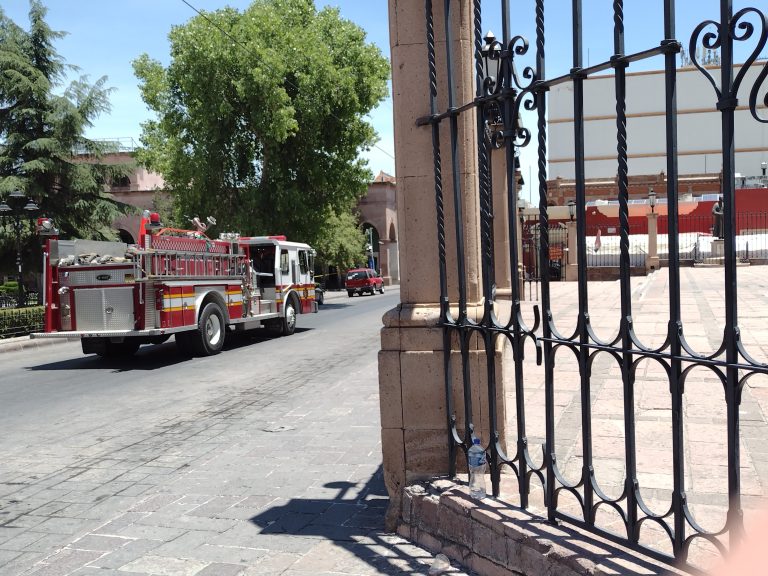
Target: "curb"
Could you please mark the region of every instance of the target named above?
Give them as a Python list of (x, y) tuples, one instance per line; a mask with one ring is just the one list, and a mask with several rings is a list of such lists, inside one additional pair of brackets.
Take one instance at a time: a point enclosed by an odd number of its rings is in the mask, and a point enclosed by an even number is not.
[[(325, 292), (325, 297), (326, 301), (330, 299), (334, 300), (337, 299), (348, 299), (346, 289), (341, 289), (327, 290)], [(385, 294), (387, 290), (399, 289), (401, 284), (391, 284), (384, 286)]]
[(80, 337), (74, 338), (54, 338), (32, 339), (27, 335), (18, 337), (8, 338), (0, 340), (0, 354), (4, 352), (10, 352), (41, 348), (56, 344), (79, 341)]

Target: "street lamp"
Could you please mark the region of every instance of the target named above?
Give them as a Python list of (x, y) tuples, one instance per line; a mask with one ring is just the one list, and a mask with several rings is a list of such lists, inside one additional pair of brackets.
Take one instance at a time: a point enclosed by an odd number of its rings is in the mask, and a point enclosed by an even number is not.
[(24, 291), (22, 269), (22, 236), (24, 220), (28, 219), (30, 223), (34, 212), (38, 211), (38, 206), (30, 199), (28, 199), (20, 190), (15, 190), (9, 194), (5, 201), (0, 202), (0, 219), (3, 225), (10, 224), (15, 234), (16, 248), (16, 261), (18, 277), (18, 286), (17, 307), (20, 308), (24, 306)]
[(484, 91), (486, 94), (495, 92), (498, 86), (498, 77), (501, 65), (501, 57), (502, 49), (493, 32), (489, 30), (484, 39), (485, 43), (481, 48), (481, 54), (483, 58), (483, 63), (485, 68)]
[(568, 205), (568, 209), (570, 220), (573, 221), (576, 213), (576, 204), (574, 200), (570, 200), (567, 205)]
[(652, 213), (656, 212), (655, 211), (656, 199), (656, 194), (652, 186), (650, 188), (649, 186), (648, 198)]
[(498, 96), (502, 83), (499, 78), (502, 71), (502, 50), (501, 43), (497, 40), (492, 32), (488, 31), (484, 39), (484, 44), (480, 50), (483, 67), (483, 76), (481, 80), (482, 95), (486, 98), (482, 108), (485, 136), (493, 148), (500, 148), (503, 142), (503, 132), (497, 128), (504, 124), (499, 101), (494, 97)]
[(373, 228), (369, 227), (367, 230), (367, 235), (368, 243), (366, 247), (368, 254), (368, 264), (370, 269), (375, 269), (375, 263), (373, 241)]

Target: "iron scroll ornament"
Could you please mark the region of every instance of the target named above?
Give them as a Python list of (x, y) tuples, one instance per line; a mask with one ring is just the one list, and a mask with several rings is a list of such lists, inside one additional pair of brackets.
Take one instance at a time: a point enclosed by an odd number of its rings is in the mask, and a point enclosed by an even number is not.
[[(489, 31), (484, 38), (484, 44), (480, 50), (484, 66), (484, 77), (482, 81), (482, 96), (484, 112), (486, 117), (486, 134), (495, 148), (501, 148), (507, 138), (512, 138), (514, 147), (525, 147), (531, 141), (531, 132), (521, 124), (519, 114), (521, 105), (530, 111), (537, 109), (532, 90), (537, 80), (534, 69), (526, 65), (521, 76), (529, 82), (521, 81), (515, 62), (515, 55), (522, 56), (528, 53), (529, 41), (520, 35), (514, 37), (505, 45), (494, 36), (493, 32)], [(506, 129), (504, 100), (514, 100), (511, 116), (512, 128)], [(493, 129), (493, 125), (502, 125), (502, 130)]]
[[(733, 15), (728, 23), (720, 23), (713, 20), (707, 20), (699, 24), (692, 34), (689, 46), (689, 54), (694, 65), (711, 83), (718, 97), (718, 109), (735, 108), (738, 104), (738, 91), (747, 72), (760, 55), (768, 40), (768, 19), (759, 9), (749, 7), (741, 10)], [(755, 47), (739, 71), (731, 86), (730, 94), (722, 94), (714, 78), (698, 60), (696, 49), (701, 34), (708, 26), (713, 26), (717, 32), (707, 32), (701, 39), (701, 45), (710, 50), (715, 50), (722, 46), (726, 26), (728, 40), (739, 41), (748, 41), (756, 31), (753, 23), (747, 20), (742, 20), (749, 14), (756, 15), (761, 25), (760, 36)], [(749, 103), (750, 112), (755, 119), (762, 123), (768, 123), (768, 119), (760, 116), (757, 109), (757, 101), (760, 90), (768, 74), (768, 62), (760, 72), (750, 92)], [(763, 104), (768, 106), (768, 92), (763, 98)]]

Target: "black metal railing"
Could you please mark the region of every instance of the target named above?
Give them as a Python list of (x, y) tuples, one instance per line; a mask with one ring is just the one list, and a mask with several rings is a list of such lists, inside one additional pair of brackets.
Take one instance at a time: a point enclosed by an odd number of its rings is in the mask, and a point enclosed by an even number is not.
[[(534, 480), (542, 485), (548, 520), (571, 523), (654, 557), (694, 570), (688, 552), (702, 541), (720, 551), (741, 541), (743, 526), (739, 432), (742, 391), (751, 376), (768, 374), (768, 365), (755, 360), (745, 351), (739, 328), (736, 267), (738, 263), (734, 146), (736, 95), (744, 75), (766, 43), (765, 30), (755, 36), (758, 26), (746, 22), (750, 17), (764, 23), (763, 13), (749, 7), (734, 14), (730, 0), (720, 0), (720, 13), (694, 29), (688, 48), (693, 63), (712, 84), (711, 110), (722, 118), (723, 273), (725, 287), (716, 296), (725, 310), (725, 329), (715, 353), (699, 353), (686, 337), (702, 327), (682, 319), (681, 266), (687, 247), (684, 230), (689, 224), (678, 212), (677, 95), (677, 56), (683, 47), (676, 38), (674, 1), (663, 1), (663, 35), (646, 50), (628, 55), (624, 47), (625, 25), (623, 1), (613, 1), (613, 55), (601, 63), (584, 66), (582, 0), (571, 1), (572, 64), (560, 77), (545, 75), (545, 0), (535, 0), (535, 46), (530, 57), (528, 40), (512, 34), (510, 2), (500, 0), (502, 37), (483, 36), (481, 0), (472, 1), (476, 94), (471, 103), (456, 100), (457, 47), (451, 27), (460, 4), (455, 0), (440, 2), (443, 20), (435, 24), (433, 1), (425, 0), (431, 111), (418, 123), (432, 128), (441, 316), (443, 335), (448, 450), (452, 476), (457, 473), (457, 460), (482, 434), (488, 457), (493, 495), (500, 496), (503, 467), (512, 471), (518, 504), (527, 509)], [(631, 270), (633, 265), (628, 189), (627, 71), (632, 63), (659, 56), (664, 62), (663, 88), (666, 164), (668, 291), (665, 337), (659, 345), (646, 344), (635, 331)], [(615, 131), (619, 216), (614, 264), (619, 267), (617, 336), (604, 341), (593, 330), (587, 272), (590, 248), (586, 223), (585, 80), (609, 70), (615, 89)], [(553, 240), (548, 218), (547, 149), (547, 91), (566, 82), (572, 87), (576, 241), (578, 267), (576, 328), (563, 334), (553, 311), (553, 274), (549, 264)], [(720, 384), (727, 445), (721, 464), (727, 468), (727, 515), (723, 525), (706, 530), (691, 509), (687, 494), (685, 387), (708, 377)], [(669, 467), (663, 471), (672, 478), (669, 505), (659, 512), (645, 502), (638, 467), (637, 389), (648, 365), (665, 381), (663, 388), (669, 407)], [(515, 157), (536, 138), (539, 217), (536, 239), (523, 239), (523, 260), (532, 248), (538, 251), (538, 267), (532, 267), (541, 283), (540, 301), (532, 315), (523, 316), (519, 282), (513, 277), (520, 268), (518, 245), (518, 198)], [(597, 367), (621, 383), (614, 389), (622, 404), (619, 434), (623, 436), (621, 489), (612, 496), (596, 480), (594, 464), (601, 448), (593, 433)], [(479, 232), (482, 300), (470, 303), (469, 253), (465, 253), (464, 176), (459, 147), (472, 139), (459, 131), (459, 118), (470, 113), (477, 128)], [(558, 382), (567, 380), (578, 373), (575, 422), (579, 424), (581, 466), (575, 480), (567, 480), (558, 455), (555, 398)], [(543, 380), (543, 460), (536, 461), (526, 418), (533, 413), (526, 386), (530, 376), (523, 351), (535, 348)], [(513, 272), (510, 321), (502, 324), (495, 314), (496, 259), (503, 255)], [(505, 155), (506, 203), (494, 207), (491, 154)], [(498, 398), (501, 385), (512, 391), (515, 427), (504, 435)], [(509, 232), (509, 253), (494, 254), (493, 218), (505, 218)], [(697, 60), (699, 46), (720, 51), (718, 83)], [(757, 36), (757, 47), (741, 68), (734, 69), (733, 44)], [(514, 369), (506, 382), (493, 357), (504, 346), (514, 358)], [(469, 368), (478, 345), (485, 350), (487, 368), (481, 377)], [(519, 123), (522, 108), (536, 116), (536, 130), (528, 130)], [(752, 89), (748, 108), (758, 121), (757, 95), (763, 76)], [(642, 541), (641, 534), (653, 527), (668, 543)], [(450, 143), (449, 174), (443, 174), (441, 142)], [(598, 520), (603, 511), (612, 513), (615, 524), (609, 527)], [(474, 393), (476, 377), (488, 387), (487, 393)], [(486, 428), (472, 418), (474, 414), (488, 414)], [(532, 59), (519, 75), (515, 60)], [(454, 374), (458, 374), (463, 390), (453, 391)], [(479, 410), (472, 407), (477, 401), (488, 402)], [(562, 504), (568, 499), (575, 503), (575, 510)], [(447, 94), (438, 94), (438, 86), (446, 86)], [(438, 60), (437, 45), (445, 52)], [(434, 41), (442, 30), (442, 44)]]
[[(541, 278), (541, 264), (540, 260), (541, 238), (541, 228), (538, 217), (521, 220), (522, 264), (523, 277), (525, 281), (537, 283)], [(549, 255), (546, 263), (549, 271), (550, 280), (555, 281), (565, 280), (565, 266), (567, 262), (567, 232), (564, 226), (559, 226), (550, 230)]]
[[(724, 264), (723, 243), (716, 242), (717, 238), (713, 233), (713, 220), (711, 216), (687, 214), (678, 216), (678, 229), (679, 259), (684, 262), (716, 264)], [(735, 252), (740, 262), (760, 264), (768, 263), (768, 212), (740, 212), (735, 215)], [(658, 247), (659, 257), (663, 260), (668, 259), (669, 249), (669, 222), (667, 216), (660, 216), (658, 230)]]
[[(597, 225), (586, 226), (586, 267), (608, 267), (619, 268), (621, 264), (621, 245), (622, 237), (620, 228)], [(629, 264), (631, 268), (644, 268), (646, 264), (646, 258), (648, 251), (647, 241), (648, 237), (645, 233), (645, 227), (638, 225), (630, 225), (628, 238), (629, 246)]]
[[(0, 293), (0, 309), (9, 308), (18, 308), (18, 297), (16, 293)], [(24, 295), (24, 300), (22, 307), (36, 306), (40, 304), (39, 294), (36, 292), (26, 292)]]

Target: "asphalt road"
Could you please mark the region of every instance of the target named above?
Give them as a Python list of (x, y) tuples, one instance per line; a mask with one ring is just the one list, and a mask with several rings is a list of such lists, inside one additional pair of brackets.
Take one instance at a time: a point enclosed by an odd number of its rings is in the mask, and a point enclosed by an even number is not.
[[(346, 294), (332, 293), (318, 313), (298, 316), (296, 334), (286, 338), (271, 338), (257, 330), (246, 336), (229, 335), (222, 354), (206, 358), (189, 358), (177, 353), (173, 338), (159, 346), (142, 346), (135, 356), (127, 360), (106, 360), (93, 355), (83, 355), (78, 341), (3, 354), (0, 378), (0, 454), (34, 438), (26, 433), (27, 429), (54, 434), (60, 425), (71, 431), (74, 416), (89, 415), (87, 427), (98, 427), (106, 422), (112, 424), (139, 411), (144, 414), (156, 413), (166, 418), (214, 400), (231, 387), (252, 387), (298, 370), (298, 374), (311, 375), (315, 369), (326, 370), (330, 361), (340, 380), (357, 362), (375, 360), (382, 314), (399, 303), (399, 293), (396, 288), (379, 295), (348, 298)], [(348, 358), (349, 364), (339, 363), (339, 357)], [(349, 349), (356, 352), (349, 358)]]
[(424, 571), (431, 555), (382, 530), (387, 498), (382, 482), (377, 360), (382, 315), (400, 302), (398, 288), (388, 288), (384, 295), (348, 298), (345, 293), (332, 295), (317, 314), (299, 316), (297, 333), (287, 338), (245, 337), (230, 339), (218, 356), (189, 359), (177, 353), (173, 340), (158, 346), (145, 346), (131, 360), (117, 361), (82, 355), (78, 343), (64, 343), (21, 351), (3, 351), (0, 375), (0, 575), (23, 576), (102, 574), (218, 576), (298, 573), (395, 574)]

